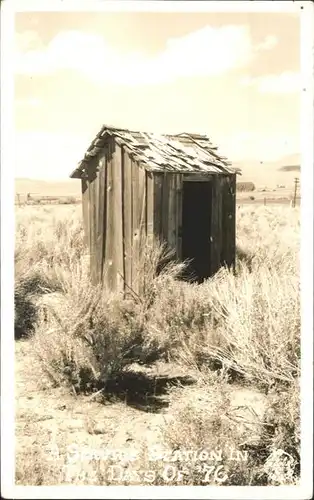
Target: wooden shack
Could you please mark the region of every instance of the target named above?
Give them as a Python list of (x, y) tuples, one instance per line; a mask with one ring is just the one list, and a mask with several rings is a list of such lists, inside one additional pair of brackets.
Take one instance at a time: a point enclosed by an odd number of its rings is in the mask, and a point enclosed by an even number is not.
[(161, 241), (165, 242), (179, 260), (190, 259), (192, 272), (201, 280), (211, 276), (223, 265), (233, 266), (235, 262), (236, 182), (236, 172), (225, 158), (220, 156), (207, 136), (183, 133), (176, 135), (159, 135), (103, 126), (88, 149), (83, 159), (70, 177), (81, 179), (84, 226), (86, 239), (90, 254), (91, 275), (94, 282), (104, 281), (104, 268), (107, 282), (113, 290), (137, 289), (136, 265), (140, 256), (142, 238), (153, 236)]

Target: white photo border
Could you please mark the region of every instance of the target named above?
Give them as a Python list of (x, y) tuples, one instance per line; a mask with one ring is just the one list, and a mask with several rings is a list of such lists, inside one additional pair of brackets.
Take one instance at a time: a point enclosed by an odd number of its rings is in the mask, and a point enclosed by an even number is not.
[[(4, 498), (166, 498), (206, 498), (305, 499), (312, 497), (313, 451), (313, 339), (313, 130), (314, 115), (313, 84), (313, 40), (314, 10), (312, 2), (274, 1), (174, 1), (148, 1), (45, 0), (5, 0), (1, 5), (1, 277), (1, 390), (2, 397), (1, 428), (1, 474), (2, 494)], [(14, 316), (14, 238), (15, 230), (14, 207), (14, 152), (15, 148), (13, 114), (14, 93), (13, 60), (14, 13), (22, 11), (32, 12), (47, 11), (101, 11), (218, 12), (262, 12), (299, 13), (301, 25), (301, 70), (303, 87), (301, 109), (301, 252), (301, 294), (302, 310), (301, 333), (302, 365), (301, 390), (301, 485), (293, 487), (197, 487), (163, 486), (128, 487), (74, 486), (57, 487), (39, 486), (14, 486), (14, 338), (13, 334)]]

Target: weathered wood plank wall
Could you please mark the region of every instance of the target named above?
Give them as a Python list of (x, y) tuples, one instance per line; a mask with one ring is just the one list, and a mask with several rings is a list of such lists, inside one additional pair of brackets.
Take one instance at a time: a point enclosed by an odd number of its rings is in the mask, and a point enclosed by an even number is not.
[(94, 261), (93, 271), (92, 274), (92, 278), (94, 282), (97, 280), (98, 266), (98, 262), (97, 255), (98, 251), (97, 246), (97, 213), (96, 209), (97, 205), (97, 199), (98, 183), (99, 179), (97, 175), (90, 185), (91, 189), (91, 199), (90, 197), (91, 203), (90, 207), (91, 219), (92, 223), (91, 224), (91, 236), (93, 243), (93, 250), (92, 257)]
[(155, 179), (152, 173), (146, 171), (146, 233), (148, 240), (152, 241), (156, 230), (155, 219), (155, 195), (156, 191), (155, 184)]
[(182, 259), (182, 214), (183, 204), (182, 206), (183, 200), (183, 174), (178, 174), (175, 176), (176, 180), (176, 187), (175, 185), (176, 193), (176, 215), (175, 213), (176, 219), (176, 255), (177, 259)]
[(89, 201), (89, 190), (88, 181), (87, 179), (83, 179), (81, 180), (82, 202), (83, 221), (84, 231), (84, 240), (87, 247), (88, 248), (90, 248), (89, 227), (89, 213), (88, 209)]
[(236, 263), (236, 175), (234, 175), (229, 177), (229, 181), (230, 189), (228, 196), (229, 201), (230, 205), (229, 218), (229, 226), (228, 230), (229, 238), (229, 244), (228, 246), (229, 250), (228, 255), (228, 259), (227, 263), (234, 268)]
[[(85, 231), (85, 239), (90, 251), (91, 278), (96, 282), (102, 281), (104, 272), (107, 284), (111, 289), (120, 291), (132, 289), (139, 293), (138, 267), (142, 246), (148, 236), (167, 242), (168, 247), (175, 250), (175, 257), (179, 260), (182, 256), (182, 227), (183, 181), (201, 180), (201, 176), (166, 173), (152, 173), (147, 171), (130, 157), (126, 151), (112, 140), (108, 142), (105, 149), (92, 162), (87, 179), (82, 179), (83, 218)], [(215, 273), (221, 265), (233, 266), (235, 262), (235, 215), (236, 205), (235, 200), (236, 176), (214, 176), (210, 178), (212, 186), (211, 212), (208, 217), (211, 228), (211, 249), (209, 257), (211, 261), (211, 273)]]
[(122, 181), (122, 175), (121, 148), (116, 146), (113, 142), (113, 148), (111, 157), (112, 167), (113, 193), (113, 212), (112, 216), (113, 220), (113, 241), (112, 245), (113, 251), (113, 268), (112, 272), (113, 276), (113, 286), (116, 291), (122, 291), (124, 288), (124, 260), (123, 255), (124, 251), (123, 242), (123, 216)]
[(176, 216), (176, 211), (177, 207), (176, 200), (176, 176), (170, 174), (168, 179), (168, 209), (167, 220), (168, 224), (167, 241), (170, 250), (176, 250), (176, 235), (177, 237), (176, 224), (177, 221)]
[(160, 240), (162, 239), (162, 213), (163, 181), (163, 174), (158, 173), (154, 175), (152, 182), (153, 186), (151, 186), (151, 192), (153, 196), (153, 231), (152, 231), (156, 238)]
[(97, 239), (96, 234), (97, 230), (96, 209), (98, 200), (97, 199), (98, 184), (97, 169), (97, 160), (94, 158), (89, 167), (87, 179), (82, 179), (83, 203), (83, 213), (85, 228), (85, 237), (89, 249), (90, 257), (91, 279), (95, 282), (97, 271)]
[(137, 292), (137, 287), (136, 283), (138, 282), (137, 269), (138, 271), (139, 247), (139, 219), (138, 215), (139, 207), (139, 171), (136, 164), (132, 160), (131, 164), (131, 168), (132, 182), (131, 186), (132, 202), (132, 224), (131, 228), (132, 234), (132, 263), (131, 261), (132, 269), (132, 281), (131, 285), (134, 291)]
[(236, 195), (235, 197), (236, 189), (236, 180), (235, 176), (225, 176), (222, 192), (223, 194), (223, 211), (222, 232), (224, 240), (223, 242), (221, 260), (221, 265), (226, 265), (231, 268), (235, 265), (236, 243)]
[(140, 252), (143, 246), (146, 237), (147, 231), (146, 223), (147, 211), (146, 181), (146, 173), (145, 169), (141, 166), (137, 164), (137, 166), (139, 173), (139, 186), (138, 184), (139, 191), (138, 193), (139, 197), (138, 216), (139, 234)]
[(170, 174), (166, 173), (164, 173), (162, 177), (162, 190), (161, 211), (162, 211), (161, 218), (162, 222), (161, 233), (162, 239), (163, 241), (167, 241), (168, 233), (168, 217), (169, 211), (168, 213), (169, 203), (169, 188)]
[(214, 274), (218, 269), (220, 265), (221, 253), (223, 241), (222, 232), (222, 194), (221, 189), (222, 185), (222, 181), (220, 176), (213, 176), (211, 180), (212, 190), (211, 216), (210, 237), (211, 244), (210, 257), (211, 264), (210, 269), (211, 274)]
[(107, 153), (106, 186), (107, 184), (106, 203), (106, 223), (105, 230), (106, 234), (105, 251), (105, 264), (104, 266), (106, 275), (106, 279), (108, 286), (113, 290), (115, 286), (115, 281), (113, 273), (114, 247), (113, 245), (114, 241), (114, 230), (113, 225), (114, 213), (114, 195), (115, 197), (113, 178), (113, 169), (114, 165), (112, 161), (112, 146), (109, 142)]
[(128, 291), (128, 286), (132, 286), (132, 262), (133, 258), (132, 247), (132, 242), (133, 238), (132, 231), (132, 220), (133, 216), (132, 205), (132, 169), (131, 160), (126, 152), (122, 149), (121, 154), (121, 159), (123, 167), (122, 172), (123, 170), (123, 231), (124, 253), (124, 265), (125, 291)]
[(107, 199), (106, 201), (107, 193), (107, 183), (106, 185), (107, 175), (106, 171), (107, 169), (107, 159), (105, 154), (101, 160), (100, 164), (99, 179), (99, 224), (98, 239), (99, 251), (98, 255), (99, 263), (99, 280), (103, 278), (104, 268), (105, 246), (106, 244), (106, 221)]

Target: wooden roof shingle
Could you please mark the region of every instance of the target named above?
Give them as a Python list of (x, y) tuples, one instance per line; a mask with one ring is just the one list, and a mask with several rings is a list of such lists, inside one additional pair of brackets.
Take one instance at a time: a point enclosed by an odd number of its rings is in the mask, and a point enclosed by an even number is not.
[(174, 135), (166, 134), (161, 134), (133, 131), (104, 125), (95, 138), (86, 152), (83, 159), (72, 173), (70, 177), (75, 178), (79, 178), (83, 177), (87, 170), (90, 159), (96, 156), (104, 147), (109, 138), (113, 137), (117, 144), (123, 147), (133, 160), (139, 162), (147, 170), (155, 172), (189, 173), (194, 172), (218, 174), (223, 174), (240, 173), (239, 169), (232, 168), (231, 163), (224, 157), (218, 154), (217, 149), (206, 135), (183, 133)]

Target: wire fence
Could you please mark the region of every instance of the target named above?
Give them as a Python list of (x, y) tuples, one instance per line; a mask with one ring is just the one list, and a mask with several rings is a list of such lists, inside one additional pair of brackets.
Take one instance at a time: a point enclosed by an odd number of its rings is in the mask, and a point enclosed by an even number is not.
[(252, 196), (247, 198), (241, 197), (237, 197), (236, 201), (237, 205), (262, 205), (266, 206), (277, 205), (288, 205), (292, 207), (299, 207), (301, 203), (301, 197), (297, 196), (295, 199), (287, 197), (259, 197), (257, 198)]
[(32, 205), (42, 205), (53, 204), (57, 205), (64, 204), (76, 204), (81, 203), (81, 198), (79, 197), (69, 195), (67, 196), (49, 196), (37, 194), (33, 195), (29, 193), (16, 193), (15, 198), (15, 205), (19, 206)]

